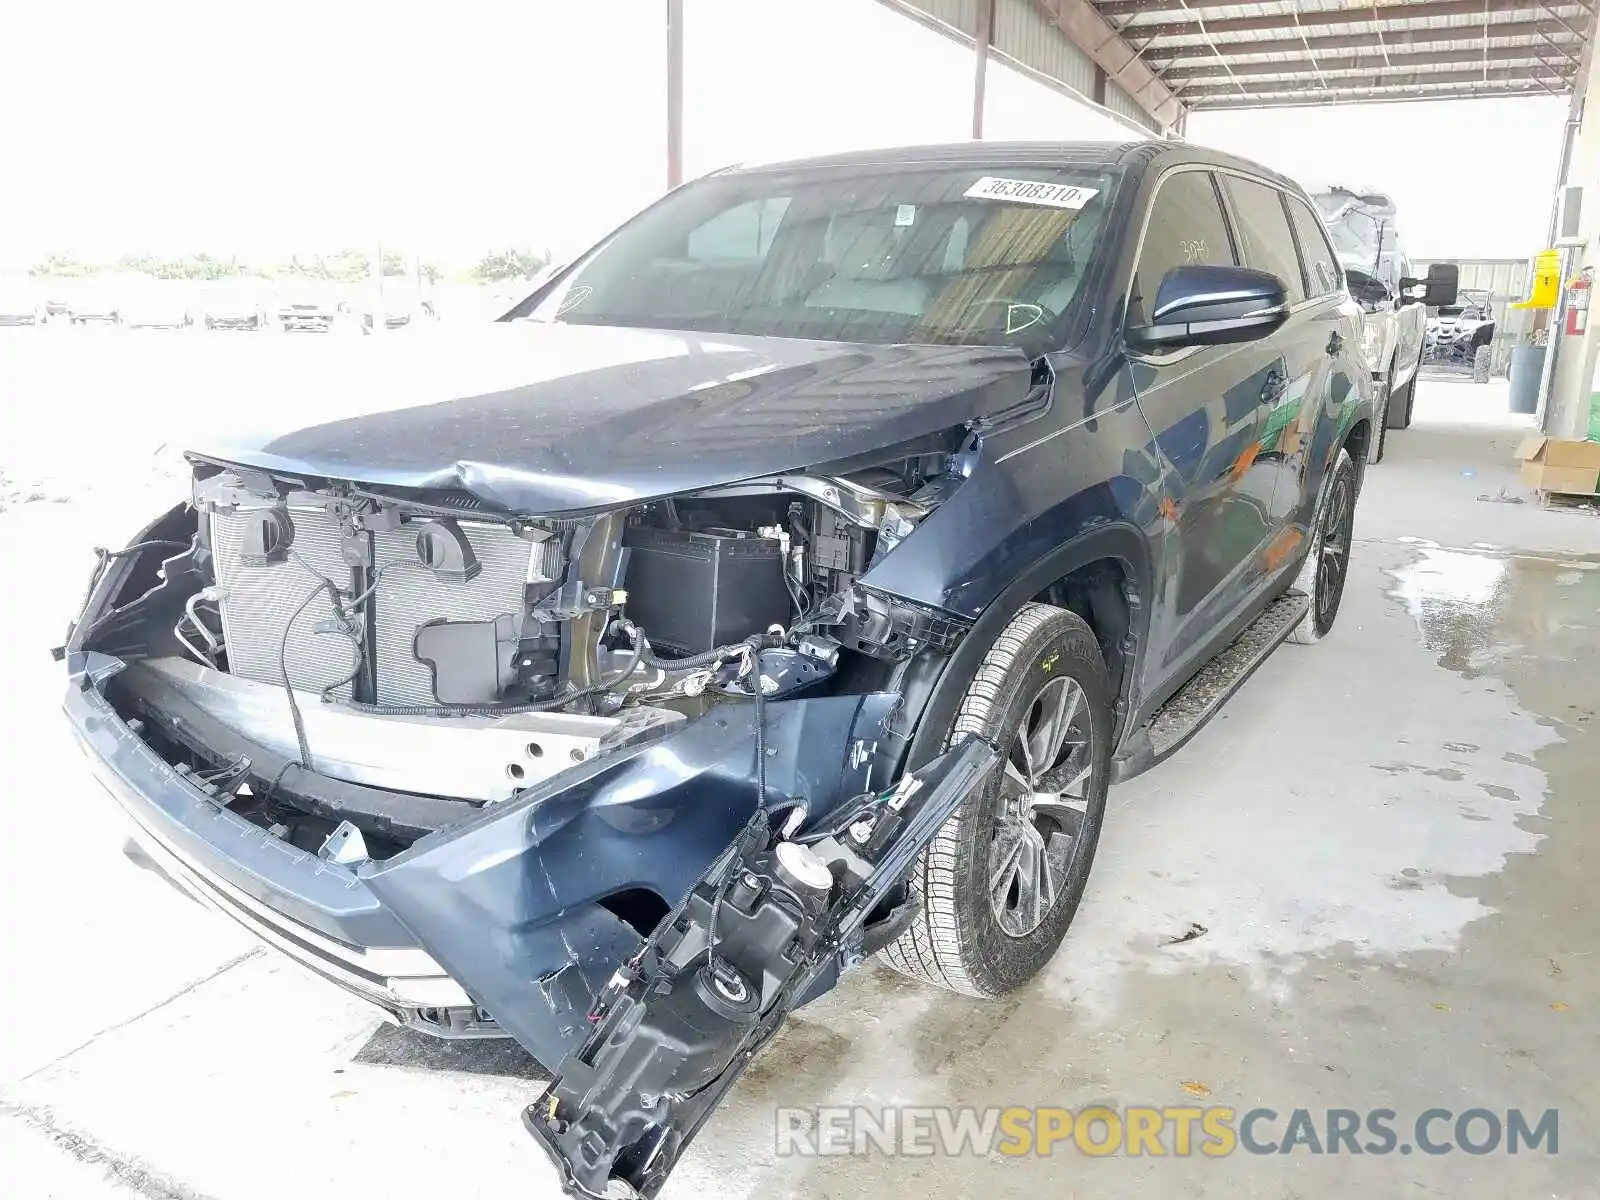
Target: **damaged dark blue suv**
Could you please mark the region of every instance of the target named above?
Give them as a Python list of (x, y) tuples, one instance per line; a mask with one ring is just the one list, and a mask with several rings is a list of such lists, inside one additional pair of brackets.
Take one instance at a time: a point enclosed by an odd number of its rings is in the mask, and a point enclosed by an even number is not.
[(65, 649), (68, 718), (148, 858), (194, 895), (400, 1022), (445, 1036), (514, 1036), (555, 1073), (523, 1117), (575, 1194), (655, 1193), (698, 1128), (785, 1015), (874, 951), (903, 973), (974, 996), (999, 996), (1033, 977), (1060, 945), (1085, 888), (1110, 785), (1177, 747), (1282, 639), (1317, 640), (1337, 615), (1373, 412), (1373, 375), (1334, 251), (1313, 208), (1295, 184), (1249, 163), (1173, 143), (955, 146), (848, 156), (717, 174), (668, 194), (487, 328), (375, 352), (401, 357), (402, 384), (327, 395), (315, 419), (194, 448), (192, 497), (103, 560)]

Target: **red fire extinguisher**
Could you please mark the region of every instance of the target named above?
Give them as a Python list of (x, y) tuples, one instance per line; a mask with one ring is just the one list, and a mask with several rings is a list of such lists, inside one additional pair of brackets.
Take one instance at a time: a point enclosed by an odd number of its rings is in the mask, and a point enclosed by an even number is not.
[(1566, 311), (1565, 333), (1569, 335), (1581, 335), (1586, 331), (1588, 314), (1592, 289), (1592, 269), (1586, 269), (1583, 274), (1569, 281)]

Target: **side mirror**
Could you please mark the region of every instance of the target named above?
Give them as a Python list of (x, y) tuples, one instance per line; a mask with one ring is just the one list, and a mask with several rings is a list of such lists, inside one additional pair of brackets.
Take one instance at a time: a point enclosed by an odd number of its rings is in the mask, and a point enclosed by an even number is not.
[(1196, 265), (1171, 268), (1159, 285), (1149, 324), (1127, 329), (1124, 339), (1131, 349), (1150, 351), (1196, 346), (1232, 344), (1258, 339), (1277, 329), (1287, 317), (1289, 307), (1284, 282), (1271, 273), (1235, 266)]
[[(1459, 267), (1455, 264), (1441, 263), (1430, 266), (1426, 277), (1422, 279), (1408, 277), (1401, 280), (1401, 303), (1422, 303), (1429, 308), (1456, 304), (1458, 289)], [(1418, 288), (1422, 289), (1421, 295), (1415, 294)]]
[(1348, 289), (1352, 297), (1363, 304), (1375, 306), (1385, 304), (1392, 298), (1388, 287), (1379, 279), (1363, 271), (1352, 268), (1346, 268), (1345, 273)]

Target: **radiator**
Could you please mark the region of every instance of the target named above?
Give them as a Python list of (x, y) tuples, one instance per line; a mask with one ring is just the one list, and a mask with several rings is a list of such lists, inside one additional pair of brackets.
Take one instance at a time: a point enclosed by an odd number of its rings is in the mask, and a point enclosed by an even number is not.
[[(316, 595), (323, 574), (348, 592), (350, 573), (339, 552), (339, 526), (333, 516), (321, 510), (293, 509), (293, 556), (267, 566), (244, 566), (239, 555), (246, 515), (216, 511), (210, 518), (217, 581), (224, 594), (221, 603), (223, 631), (230, 672), (243, 678), (281, 685), (280, 644), (291, 685), (348, 699), (352, 686), (344, 682), (358, 666), (355, 645), (348, 637), (330, 628), (334, 612), (325, 590)], [(482, 621), (522, 611), (526, 583), (552, 579), (561, 566), (558, 541), (530, 542), (501, 525), (459, 523), (480, 564), (482, 570), (468, 582), (444, 581), (417, 560), (415, 524), (404, 522), (397, 529), (374, 532), (374, 566), (381, 573), (375, 594), (376, 626), (372, 633), (379, 702), (395, 704), (435, 704), (430, 667), (414, 656), (416, 629), (430, 621)]]

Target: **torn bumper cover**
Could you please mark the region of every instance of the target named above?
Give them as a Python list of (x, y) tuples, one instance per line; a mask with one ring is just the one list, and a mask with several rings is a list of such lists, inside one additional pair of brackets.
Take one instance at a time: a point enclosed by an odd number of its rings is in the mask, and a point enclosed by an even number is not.
[(865, 923), (899, 886), (913, 861), (964, 798), (983, 785), (1002, 760), (986, 741), (970, 738), (879, 795), (863, 795), (830, 819), (787, 835), (775, 832), (761, 811), (595, 999), (590, 1036), (524, 1114), (525, 1125), (556, 1162), (566, 1192), (577, 1197), (656, 1196), (685, 1148), (790, 1011), (876, 947), (863, 936)]
[[(71, 651), (64, 711), (96, 774), (131, 821), (136, 838), (154, 862), (191, 894), (232, 917), (273, 946), (404, 1022), (445, 1034), (505, 1031), (546, 1064), (559, 1063), (584, 1043), (595, 994), (643, 945), (641, 934), (617, 914), (616, 896), (647, 891), (668, 906), (684, 896), (744, 828), (755, 805), (754, 705), (725, 703), (656, 740), (601, 755), (505, 802), (488, 806), (380, 863), (340, 864), (288, 844), (219, 804), (193, 776), (168, 764), (110, 703), (105, 692), (124, 667), (120, 659), (93, 652)], [(804, 805), (816, 823), (887, 780), (886, 725), (900, 698), (897, 693), (878, 693), (770, 701), (765, 706), (767, 806), (772, 812)], [(456, 1027), (440, 1026), (444, 1010), (453, 1011)], [(479, 1018), (460, 1023), (462, 1010)]]

